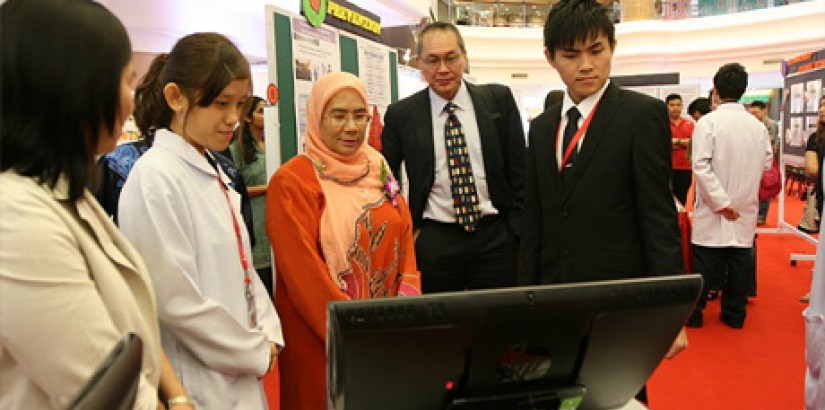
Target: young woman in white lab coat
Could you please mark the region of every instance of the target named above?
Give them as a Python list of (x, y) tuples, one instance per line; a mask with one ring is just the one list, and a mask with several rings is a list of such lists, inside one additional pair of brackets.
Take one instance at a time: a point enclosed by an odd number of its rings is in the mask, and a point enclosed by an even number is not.
[(268, 408), (260, 378), (273, 368), (277, 352), (283, 344), (280, 322), (272, 303), (252, 264), (249, 238), (240, 213), (240, 196), (228, 186), (229, 181), (208, 150), (221, 151), (227, 147), (239, 119), (239, 107), (252, 88), (248, 62), (226, 37), (213, 33), (198, 33), (181, 38), (169, 54), (157, 56), (136, 92), (136, 121), (143, 134), (154, 133), (154, 146), (137, 161), (122, 190), (118, 211), (121, 229), (146, 260), (156, 293), (162, 343), (194, 406), (200, 410), (262, 410)]

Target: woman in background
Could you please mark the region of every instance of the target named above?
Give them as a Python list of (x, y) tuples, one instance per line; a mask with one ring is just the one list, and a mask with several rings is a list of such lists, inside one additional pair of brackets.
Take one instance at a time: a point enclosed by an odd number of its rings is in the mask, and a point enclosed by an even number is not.
[(156, 294), (163, 346), (196, 407), (208, 410), (266, 410), (266, 399), (260, 379), (273, 368), (279, 346), (283, 345), (279, 320), (264, 287), (251, 266), (249, 239), (239, 212), (240, 196), (227, 187), (229, 179), (217, 164), (211, 152), (227, 148), (239, 118), (238, 110), (251, 89), (251, 75), (248, 63), (235, 45), (222, 35), (214, 33), (196, 33), (180, 39), (169, 54), (156, 57), (136, 94), (136, 119), (144, 136), (154, 132), (154, 144), (135, 164), (123, 188), (118, 209), (120, 227), (147, 262)]
[(266, 103), (261, 97), (251, 96), (244, 103), (241, 108), (241, 122), (235, 133), (235, 137), (230, 146), (234, 162), (239, 169), (250, 197), (254, 240), (252, 251), (254, 266), (271, 298), (273, 295), (273, 276), (270, 257), (271, 249), (265, 226), (266, 193), (268, 180), (266, 170), (263, 111)]
[(817, 215), (822, 216), (823, 192), (823, 185), (822, 180), (819, 176), (820, 167), (825, 153), (823, 149), (823, 138), (825, 138), (825, 96), (820, 97), (819, 114), (816, 131), (809, 136), (807, 140), (805, 154), (805, 170), (807, 174), (815, 180), (814, 190), (815, 194)]
[(276, 303), (283, 321), (285, 338), (289, 346), (282, 355), (279, 363), (281, 380), (281, 408), (293, 410), (327, 408), (326, 365), (327, 303), (331, 301), (420, 294), (420, 278), (416, 267), (411, 219), (408, 208), (382, 155), (364, 142), (368, 117), (366, 92), (363, 83), (351, 74), (339, 72), (324, 75), (314, 84), (307, 102), (306, 154), (298, 156), (281, 166), (271, 181), (268, 192), (266, 225), (272, 245), (276, 266)]
[[(158, 400), (159, 395), (172, 401), (175, 409), (192, 409), (184, 400), (183, 389), (161, 351), (154, 295), (146, 267), (138, 254), (116, 228), (86, 187), (94, 180), (94, 157), (112, 151), (133, 108), (132, 96), (135, 71), (131, 61), (131, 45), (124, 26), (109, 10), (91, 0), (9, 0), (0, 6), (0, 49), (2, 66), (2, 130), (0, 134), (0, 334), (0, 407), (11, 409), (65, 409), (125, 335), (132, 332), (142, 340), (143, 352), (135, 409), (166, 409)], [(52, 108), (44, 110), (42, 102), (48, 101)]]

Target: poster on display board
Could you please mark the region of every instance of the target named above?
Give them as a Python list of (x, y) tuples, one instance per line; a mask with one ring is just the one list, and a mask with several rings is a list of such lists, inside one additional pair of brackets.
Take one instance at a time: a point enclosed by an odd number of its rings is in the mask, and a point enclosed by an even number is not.
[[(393, 49), (325, 24), (313, 27), (304, 18), (271, 6), (266, 6), (267, 28), (268, 67), (270, 87), (279, 98), (275, 101), (270, 101), (278, 121), (265, 124), (266, 139), (275, 144), (267, 144), (267, 156), (277, 155), (277, 159), (266, 163), (275, 165), (266, 169), (270, 175), (283, 163), (304, 150), (306, 103), (312, 86), (319, 77), (329, 72), (342, 71), (349, 72), (360, 77), (366, 85), (369, 103), (378, 106), (381, 114), (385, 112), (387, 106), (398, 99), (398, 81), (397, 52)], [(277, 149), (271, 151), (269, 147), (276, 145)]]
[(339, 53), (338, 34), (335, 30), (325, 27), (313, 27), (301, 17), (293, 17), (291, 22), (293, 45), (293, 64), (295, 76), (294, 96), (296, 104), (295, 114), (297, 127), (296, 142), (297, 147), (303, 147), (305, 142), (306, 120), (306, 102), (313, 85), (322, 75), (332, 72), (341, 70)]
[(373, 42), (361, 39), (358, 39), (358, 47), (359, 77), (363, 80), (367, 89), (367, 96), (371, 105), (375, 105), (379, 107), (379, 111), (383, 114), (386, 108), (391, 102), (389, 73), (387, 69), (389, 56), (386, 52), (385, 47), (377, 45)]
[(825, 93), (825, 49), (816, 52), (807, 53), (791, 59), (783, 63), (783, 70), (785, 74), (785, 84), (783, 94), (783, 115), (781, 132), (783, 145), (782, 164), (798, 167), (805, 167), (804, 157), (808, 139), (816, 131), (818, 116), (819, 100)]

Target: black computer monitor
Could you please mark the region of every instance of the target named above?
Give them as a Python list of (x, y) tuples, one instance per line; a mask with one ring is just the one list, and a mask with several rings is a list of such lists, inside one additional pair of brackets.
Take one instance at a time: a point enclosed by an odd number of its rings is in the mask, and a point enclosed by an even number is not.
[(626, 404), (640, 389), (665, 355), (690, 312), (700, 292), (702, 280), (698, 274), (665, 277), (436, 294), (420, 296), (338, 302), (329, 304), (327, 347), (329, 406), (335, 410), (406, 409), (414, 410), (559, 409), (561, 404), (581, 410), (618, 408)]

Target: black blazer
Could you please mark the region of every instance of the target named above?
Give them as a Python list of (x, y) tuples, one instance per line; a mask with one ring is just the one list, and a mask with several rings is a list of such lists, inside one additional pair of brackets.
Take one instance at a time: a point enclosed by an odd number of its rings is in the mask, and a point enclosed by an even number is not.
[(621, 89), (611, 83), (604, 93), (585, 136), (574, 166), (562, 182), (555, 154), (555, 142), (561, 114), (561, 103), (552, 107), (531, 122), (526, 160), (527, 170), (519, 280), (521, 284), (538, 284), (617, 279), (683, 273), (678, 218), (670, 186), (671, 174), (671, 137), (666, 108), (662, 101), (634, 92)]
[[(467, 87), (473, 103), (481, 142), (488, 188), (493, 206), (507, 219), (514, 234), (518, 236), (520, 232), (520, 218), (523, 201), (525, 140), (520, 114), (510, 89), (504, 85), (493, 84), (478, 86), (467, 83)], [(409, 204), (414, 226), (420, 227), (423, 213), (434, 182), (434, 137), (428, 87), (413, 95), (390, 105), (387, 110), (382, 135), (382, 152), (394, 174), (399, 176), (400, 166), (403, 160), (409, 184)], [(489, 93), (485, 95), (481, 87), (486, 87)]]

